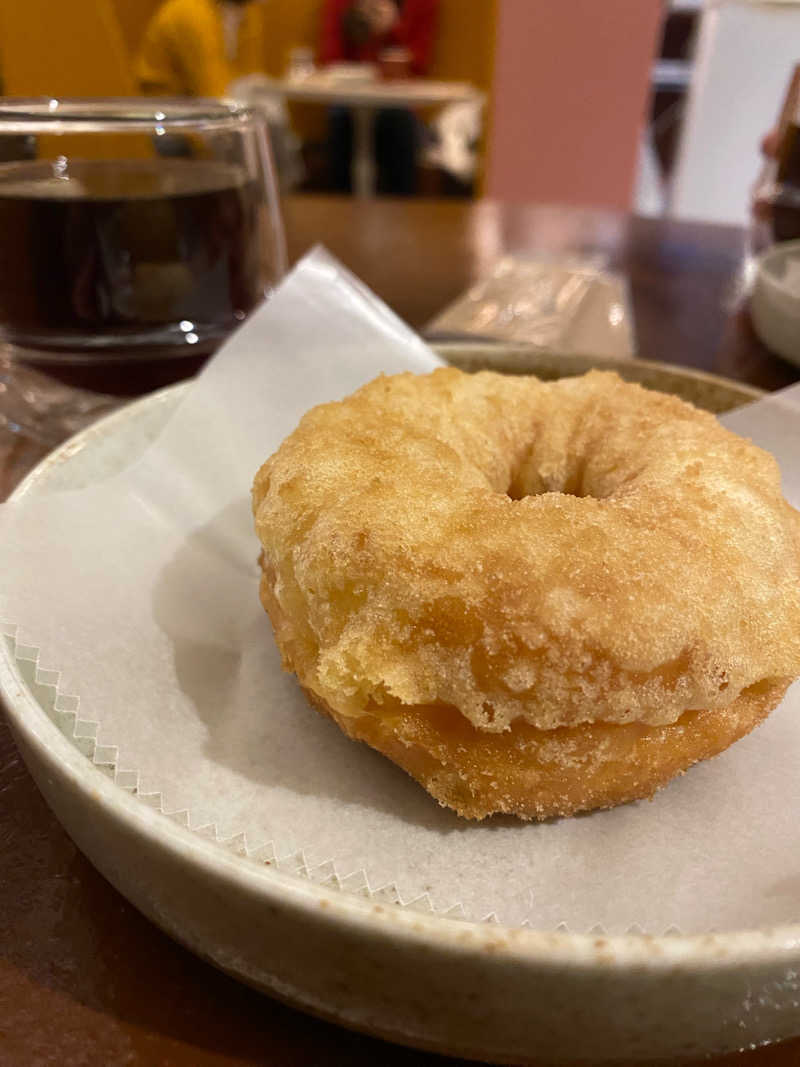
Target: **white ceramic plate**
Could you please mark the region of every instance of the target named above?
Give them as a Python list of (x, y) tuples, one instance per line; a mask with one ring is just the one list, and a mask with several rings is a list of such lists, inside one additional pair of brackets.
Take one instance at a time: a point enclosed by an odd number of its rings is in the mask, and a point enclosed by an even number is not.
[[(513, 1063), (548, 1057), (600, 1063), (627, 1059), (648, 1062), (731, 1050), (800, 1033), (800, 926), (692, 937), (599, 937), (515, 929), (443, 918), (316, 884), (234, 853), (175, 822), (116, 784), (86, 755), (92, 744), (65, 736), (52, 709), (53, 688), (37, 683), (34, 663), (14, 656), (9, 642), (0, 649), (0, 686), (21, 752), (40, 789), (70, 835), (100, 871), (147, 916), (194, 952), (248, 983), (316, 1014), (396, 1041), (460, 1055)], [(137, 402), (90, 428), (51, 454), (18, 488), (15, 497), (57, 488), (82, 486), (114, 471), (146, 446), (166, 420), (181, 391), (176, 387)]]

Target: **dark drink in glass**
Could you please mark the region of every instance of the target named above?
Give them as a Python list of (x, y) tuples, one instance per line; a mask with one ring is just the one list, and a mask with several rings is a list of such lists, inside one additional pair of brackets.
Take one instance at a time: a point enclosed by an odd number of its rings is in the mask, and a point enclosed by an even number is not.
[[(0, 163), (0, 335), (18, 358), (71, 383), (103, 391), (136, 394), (192, 374), (265, 295), (282, 274), (284, 255), (272, 190), (264, 186), (269, 160), (263, 149), (263, 131), (250, 113), (230, 105), (181, 103), (176, 124), (181, 133), (162, 140), (168, 126), (166, 103), (113, 101), (114, 142), (93, 140), (91, 126), (104, 102), (57, 102), (56, 112), (70, 111), (61, 122), (71, 133), (61, 141), (43, 129), (37, 139), (49, 158)], [(112, 147), (115, 158), (85, 158), (79, 151)], [(133, 137), (119, 136), (118, 124), (134, 114)], [(132, 104), (143, 109), (154, 135), (142, 135), (142, 117)], [(5, 108), (0, 104), (0, 129)]]

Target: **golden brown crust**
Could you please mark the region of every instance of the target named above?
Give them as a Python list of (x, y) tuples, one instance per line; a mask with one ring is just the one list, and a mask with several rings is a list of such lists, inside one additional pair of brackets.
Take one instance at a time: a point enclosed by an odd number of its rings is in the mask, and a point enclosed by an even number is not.
[(503, 734), (491, 733), (474, 728), (456, 709), (444, 707), (404, 707), (388, 718), (384, 709), (355, 718), (339, 715), (312, 692), (305, 690), (312, 705), (332, 719), (352, 739), (362, 741), (386, 755), (419, 782), (441, 804), (472, 820), (498, 813), (510, 813), (525, 819), (542, 819), (613, 806), (648, 797), (696, 762), (713, 757), (756, 727), (783, 698), (788, 682), (746, 690), (729, 708), (686, 712), (675, 724), (651, 727), (638, 724), (589, 723), (545, 732), (520, 721)]
[[(775, 459), (684, 402), (597, 373), (556, 383), (450, 370), (378, 379), (340, 403), (314, 408), (255, 477), (253, 505), (263, 550), (262, 594), (285, 665), (342, 728), (392, 756), (442, 801), (475, 818), (495, 809), (534, 817), (607, 805), (650, 793), (674, 773), (720, 750), (754, 726), (800, 670), (800, 519), (782, 498)], [(492, 763), (493, 745), (512, 762), (516, 777), (484, 774), (476, 762), (467, 787), (462, 772), (466, 748)], [(544, 784), (566, 774), (563, 754), (569, 750), (590, 781), (581, 792)], [(424, 724), (441, 726), (441, 737), (416, 740)], [(602, 756), (607, 747), (627, 750), (624, 760)], [(446, 757), (446, 741), (458, 735), (458, 746)], [(595, 756), (581, 747), (591, 737)], [(465, 747), (463, 730), (476, 742)]]
[[(444, 706), (379, 706), (357, 717), (338, 714), (326, 701), (304, 686), (304, 691), (311, 705), (331, 719), (353, 740), (361, 741), (385, 755), (418, 781), (440, 804), (467, 818), (479, 820), (493, 814), (508, 813), (526, 819), (543, 819), (614, 806), (650, 796), (695, 763), (717, 755), (759, 725), (782, 698), (790, 681), (750, 687), (725, 709), (686, 711), (675, 724), (662, 725), (590, 723), (544, 731), (519, 721), (500, 734), (477, 729), (455, 708)], [(268, 583), (262, 583), (262, 599), (273, 623), (280, 622), (280, 611), (270, 595)]]

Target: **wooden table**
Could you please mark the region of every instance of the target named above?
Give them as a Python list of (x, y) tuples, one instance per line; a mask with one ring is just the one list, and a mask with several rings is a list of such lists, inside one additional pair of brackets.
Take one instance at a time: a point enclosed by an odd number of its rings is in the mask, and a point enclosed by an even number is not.
[[(171, 942), (121, 898), (81, 856), (50, 813), (20, 761), (7, 728), (0, 717), (0, 1065), (128, 1065), (183, 1064), (199, 1067), (245, 1064), (409, 1067), (413, 1065), (456, 1062), (393, 1047), (312, 1019), (238, 985)], [(614, 214), (462, 203), (391, 202), (296, 198), (284, 205), (292, 259), (321, 240), (415, 327), (421, 327), (506, 250), (579, 249), (606, 251), (613, 266), (629, 273), (641, 356), (694, 366), (774, 389), (800, 378), (800, 371), (774, 358), (757, 342), (732, 302), (743, 249), (742, 233), (734, 229), (630, 219)], [(716, 1059), (717, 1067), (787, 1067), (800, 1063), (800, 1039), (774, 1047)], [(36, 454), (20, 450), (0, 456), (0, 474), (5, 491)]]

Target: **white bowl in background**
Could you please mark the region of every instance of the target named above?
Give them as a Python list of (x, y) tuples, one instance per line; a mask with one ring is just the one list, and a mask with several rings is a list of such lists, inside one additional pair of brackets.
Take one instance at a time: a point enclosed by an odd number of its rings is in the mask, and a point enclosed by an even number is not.
[(800, 365), (800, 239), (781, 243), (771, 248), (758, 259), (750, 305), (752, 321), (757, 335), (770, 350), (796, 365)]

